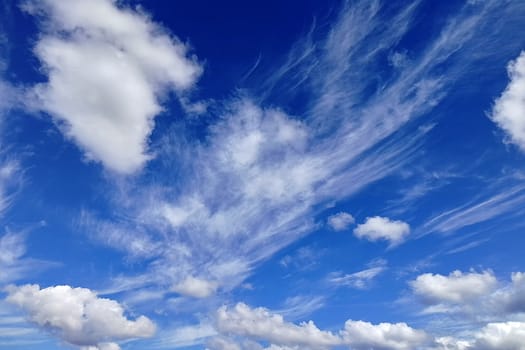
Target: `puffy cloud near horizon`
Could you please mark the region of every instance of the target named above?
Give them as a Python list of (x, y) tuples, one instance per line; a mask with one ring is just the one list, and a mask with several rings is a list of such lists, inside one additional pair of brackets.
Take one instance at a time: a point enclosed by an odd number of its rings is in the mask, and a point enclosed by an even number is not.
[(471, 348), (478, 350), (498, 350), (502, 349), (509, 350), (525, 350), (525, 322), (500, 322), (498, 323), (489, 323), (476, 334), (476, 340)]
[(353, 216), (350, 214), (346, 212), (339, 212), (339, 213), (329, 216), (327, 222), (330, 227), (335, 231), (342, 231), (347, 229), (350, 225), (354, 224), (355, 220)]
[[(388, 350), (408, 350), (424, 344), (430, 339), (424, 331), (416, 330), (403, 323), (382, 323), (375, 325), (368, 322), (350, 320), (346, 321), (344, 328), (337, 333), (321, 330), (312, 321), (303, 322), (298, 325), (285, 321), (282, 316), (263, 308), (251, 308), (242, 302), (231, 308), (224, 306), (217, 311), (216, 322), (219, 332), (225, 335), (235, 335), (268, 342), (275, 347), (269, 349), (326, 349), (341, 346), (348, 346), (356, 350), (365, 350), (373, 348)], [(229, 347), (222, 347), (222, 349), (239, 349), (233, 345)]]
[(118, 302), (109, 299), (99, 298), (93, 291), (83, 288), (73, 288), (66, 285), (50, 287), (42, 289), (37, 285), (29, 285), (17, 286), (12, 285), (6, 288), (8, 294), (6, 301), (19, 307), (25, 312), (32, 323), (53, 334), (69, 344), (77, 346), (84, 350), (109, 350), (120, 349), (116, 341), (137, 338), (144, 338), (151, 337), (154, 333), (156, 328), (152, 321), (144, 316), (140, 316), (135, 320), (128, 320), (124, 314), (125, 310)]
[(162, 111), (158, 97), (170, 91), (182, 92), (192, 86), (201, 72), (201, 68), (194, 59), (188, 57), (188, 48), (182, 43), (153, 22), (143, 13), (121, 7), (113, 0), (78, 0), (68, 1), (48, 0), (41, 2), (27, 0), (22, 8), (41, 19), (42, 34), (37, 41), (34, 51), (41, 62), (49, 81), (37, 85), (33, 90), (34, 98), (30, 107), (48, 112), (66, 136), (74, 141), (84, 152), (88, 159), (99, 161), (106, 167), (118, 173), (128, 174), (140, 169), (151, 156), (147, 149), (148, 138), (154, 126), (154, 117)]
[(515, 144), (523, 152), (525, 152), (525, 51), (522, 51), (518, 57), (509, 63), (507, 69), (509, 77), (509, 82), (503, 93), (495, 101), (490, 117), (507, 135), (508, 142)]
[(368, 217), (364, 223), (357, 226), (353, 231), (355, 236), (361, 239), (366, 239), (373, 242), (380, 240), (385, 240), (389, 242), (390, 247), (392, 247), (401, 244), (410, 233), (410, 226), (406, 223), (402, 221), (389, 219), (385, 217), (376, 216), (374, 217)]

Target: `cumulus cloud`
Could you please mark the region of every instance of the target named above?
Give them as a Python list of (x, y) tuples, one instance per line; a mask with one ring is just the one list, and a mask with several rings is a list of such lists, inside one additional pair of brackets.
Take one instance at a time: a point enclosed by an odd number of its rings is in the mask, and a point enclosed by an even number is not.
[(497, 280), (491, 271), (485, 271), (481, 273), (472, 272), (466, 273), (457, 270), (452, 272), (447, 276), (436, 274), (427, 273), (419, 276), (413, 281), (410, 284), (415, 294), (420, 296), (425, 300), (430, 303), (451, 302), (458, 303), (466, 302), (478, 297), (486, 295), (496, 286)]
[(477, 333), (475, 342), (471, 348), (478, 350), (499, 350), (503, 349), (508, 350), (525, 350), (525, 322), (502, 322), (500, 323), (489, 323)]
[(506, 88), (500, 97), (496, 99), (491, 113), (490, 118), (507, 134), (508, 141), (518, 146), (525, 153), (525, 51), (522, 51), (520, 55), (514, 60), (509, 63), (507, 69), (510, 80)]
[(342, 231), (347, 229), (350, 225), (354, 224), (355, 220), (353, 216), (351, 214), (344, 212), (340, 212), (338, 213), (328, 217), (327, 223), (333, 230), (338, 231)]
[(162, 109), (159, 100), (159, 96), (171, 90), (181, 92), (191, 87), (201, 72), (201, 68), (192, 58), (188, 58), (187, 47), (154, 23), (145, 14), (121, 7), (113, 0), (76, 0), (72, 1), (48, 0), (41, 2), (29, 0), (23, 5), (27, 11), (42, 18), (43, 33), (39, 38), (34, 51), (42, 63), (48, 82), (35, 86), (34, 93), (36, 100), (34, 108), (41, 109), (53, 116), (63, 133), (75, 142), (84, 151), (87, 158), (102, 162), (106, 167), (120, 173), (130, 173), (140, 168), (151, 156), (147, 150), (147, 141), (154, 124), (154, 118)]
[(373, 242), (380, 240), (385, 240), (390, 242), (390, 246), (395, 246), (403, 242), (410, 232), (410, 228), (408, 224), (402, 221), (389, 219), (385, 217), (376, 216), (367, 218), (365, 222), (357, 226), (353, 231), (355, 236), (361, 239), (366, 239)]
[(420, 297), (427, 306), (423, 311), (424, 314), (444, 314), (457, 315), (471, 319), (477, 319), (484, 322), (521, 320), (525, 313), (525, 272), (512, 272), (510, 280), (497, 280), (491, 271), (486, 271), (479, 273), (473, 272), (465, 273), (458, 271), (454, 271), (447, 276), (443, 275), (426, 273), (419, 276), (409, 284), (416, 296)]
[(351, 349), (360, 350), (378, 349), (407, 350), (414, 349), (428, 341), (428, 336), (424, 331), (416, 330), (410, 327), (405, 323), (398, 323), (394, 324), (388, 323), (382, 323), (375, 325), (368, 322), (348, 320), (345, 324), (344, 330), (341, 332), (344, 343), (350, 345)]
[(338, 336), (330, 332), (320, 330), (312, 321), (298, 325), (286, 322), (281, 315), (275, 314), (264, 308), (257, 308), (253, 309), (242, 303), (238, 303), (231, 309), (224, 306), (217, 311), (217, 316), (216, 320), (219, 331), (228, 334), (233, 334), (266, 340), (277, 345), (299, 345), (319, 348), (333, 346), (339, 344), (340, 340)]
[(341, 346), (347, 346), (357, 350), (379, 349), (390, 350), (404, 350), (413, 349), (427, 342), (428, 338), (425, 332), (413, 329), (404, 323), (383, 323), (376, 325), (367, 322), (348, 320), (343, 329), (336, 333), (319, 329), (312, 321), (302, 323), (298, 325), (285, 321), (282, 316), (263, 308), (251, 308), (245, 304), (239, 303), (232, 308), (222, 307), (217, 311), (216, 321), (218, 330), (223, 334), (241, 336), (268, 342), (274, 346), (269, 349), (323, 349)]
[(96, 350), (108, 350), (119, 349), (115, 341), (137, 338), (150, 337), (155, 333), (155, 326), (146, 316), (141, 316), (134, 320), (130, 320), (125, 317), (123, 307), (114, 300), (99, 298), (91, 290), (83, 288), (73, 288), (67, 285), (51, 287), (42, 289), (37, 285), (24, 285), (22, 286), (9, 286), (6, 290), (8, 294), (6, 300), (20, 308), (27, 313), (28, 319), (33, 323), (58, 337), (69, 344), (78, 346), (83, 349)]

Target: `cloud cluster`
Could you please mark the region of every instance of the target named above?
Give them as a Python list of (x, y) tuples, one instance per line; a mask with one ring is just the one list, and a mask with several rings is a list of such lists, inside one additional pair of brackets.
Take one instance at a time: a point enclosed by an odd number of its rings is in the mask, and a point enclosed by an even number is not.
[(154, 117), (162, 110), (158, 98), (167, 91), (181, 92), (191, 87), (201, 72), (201, 67), (191, 58), (187, 57), (187, 47), (150, 20), (146, 15), (128, 8), (119, 7), (114, 0), (75, 0), (71, 1), (49, 0), (40, 2), (29, 0), (24, 3), (24, 10), (41, 18), (43, 31), (38, 40), (34, 50), (41, 62), (49, 81), (36, 86), (33, 91), (35, 99), (33, 107), (51, 114), (64, 134), (73, 140), (84, 151), (87, 158), (102, 162), (107, 168), (120, 173), (131, 173), (142, 167), (151, 156), (147, 150), (148, 137), (153, 129)]
[(509, 315), (525, 313), (525, 272), (513, 272), (509, 281), (498, 281), (492, 271), (485, 271), (480, 273), (474, 272), (465, 273), (460, 271), (454, 271), (447, 276), (443, 275), (426, 273), (419, 276), (409, 283), (414, 293), (429, 307), (425, 309), (425, 313), (463, 313), (483, 319), (504, 318)]
[(385, 240), (389, 242), (390, 246), (395, 246), (403, 242), (410, 232), (410, 226), (406, 223), (402, 221), (389, 219), (385, 217), (376, 216), (374, 217), (368, 217), (364, 223), (357, 226), (353, 231), (355, 236), (361, 239), (366, 239), (373, 242), (380, 240)]
[(500, 97), (496, 99), (491, 113), (490, 118), (507, 134), (508, 141), (518, 146), (525, 153), (525, 50), (517, 58), (509, 63), (507, 68), (510, 81), (505, 90)]
[[(461, 322), (471, 329), (469, 337), (462, 339), (458, 339), (453, 336), (442, 337), (435, 340), (435, 346), (431, 349), (450, 350), (489, 350), (504, 349), (521, 350), (525, 349), (523, 340), (525, 339), (525, 323), (522, 318), (525, 314), (525, 274), (521, 272), (512, 273), (510, 282), (498, 281), (491, 271), (465, 273), (458, 271), (454, 271), (447, 276), (436, 274), (422, 274), (410, 283), (414, 293), (421, 298), (428, 305), (422, 313), (429, 314), (451, 315), (450, 322)], [(485, 325), (480, 328), (480, 323)]]
[[(251, 308), (245, 304), (240, 303), (231, 308), (221, 307), (217, 312), (216, 322), (218, 329), (222, 334), (240, 336), (255, 340), (261, 340), (269, 342), (274, 347), (269, 349), (324, 349), (339, 346), (347, 346), (357, 350), (364, 350), (374, 348), (388, 350), (404, 350), (413, 349), (424, 344), (429, 340), (425, 332), (413, 329), (404, 323), (383, 323), (375, 325), (368, 322), (349, 320), (345, 323), (344, 328), (336, 333), (319, 329), (312, 321), (302, 323), (298, 325), (285, 321), (282, 316), (263, 308)], [(236, 344), (228, 347), (223, 346), (222, 349), (240, 349)], [(215, 349), (221, 349), (218, 345)]]
[(115, 301), (98, 297), (95, 293), (88, 289), (82, 288), (73, 288), (67, 285), (51, 287), (42, 289), (37, 285), (24, 285), (22, 286), (9, 286), (6, 290), (8, 294), (6, 300), (22, 309), (27, 315), (31, 322), (57, 336), (67, 343), (78, 346), (84, 349), (114, 350), (120, 348), (115, 341), (136, 338), (151, 337), (155, 331), (155, 326), (146, 316), (141, 316), (134, 320), (129, 320), (125, 317), (123, 307)]

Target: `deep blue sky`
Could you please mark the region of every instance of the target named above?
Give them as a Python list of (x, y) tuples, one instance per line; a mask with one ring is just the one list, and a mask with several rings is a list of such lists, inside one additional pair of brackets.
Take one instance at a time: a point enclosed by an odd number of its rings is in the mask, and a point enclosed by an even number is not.
[(0, 349), (125, 349), (394, 349), (492, 349), (523, 350), (525, 327), (524, 221), (525, 207), (525, 2), (517, 0), (433, 1), (219, 1), (3, 0), (0, 6), (0, 287)]

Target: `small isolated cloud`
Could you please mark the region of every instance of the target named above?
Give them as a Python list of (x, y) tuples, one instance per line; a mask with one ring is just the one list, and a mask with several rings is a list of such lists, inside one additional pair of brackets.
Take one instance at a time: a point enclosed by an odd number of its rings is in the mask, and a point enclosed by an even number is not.
[(522, 51), (519, 57), (515, 60), (509, 63), (507, 69), (510, 80), (506, 88), (500, 97), (496, 99), (490, 117), (506, 134), (508, 141), (518, 146), (525, 153), (525, 51)]
[(192, 58), (188, 58), (187, 47), (154, 23), (144, 14), (117, 5), (113, 0), (75, 0), (71, 1), (47, 0), (39, 2), (30, 0), (25, 2), (24, 10), (43, 19), (42, 31), (34, 51), (41, 62), (48, 81), (34, 87), (35, 107), (48, 113), (55, 119), (64, 134), (71, 139), (84, 151), (87, 158), (102, 162), (107, 168), (120, 173), (131, 173), (142, 167), (151, 156), (147, 151), (147, 141), (154, 124), (154, 117), (162, 111), (158, 98), (169, 91), (181, 92), (191, 87), (201, 73), (201, 68)]
[(410, 228), (408, 224), (402, 221), (389, 219), (385, 217), (376, 216), (374, 217), (370, 217), (366, 219), (365, 223), (359, 225), (353, 231), (355, 236), (361, 239), (366, 239), (373, 242), (380, 240), (385, 240), (390, 242), (390, 246), (395, 246), (403, 242), (410, 232)]
[[(348, 320), (343, 329), (336, 333), (319, 329), (312, 321), (300, 323), (299, 325), (285, 321), (282, 316), (263, 308), (251, 308), (245, 304), (240, 303), (230, 309), (224, 306), (218, 310), (216, 322), (218, 330), (225, 335), (246, 337), (255, 340), (267, 342), (272, 345), (266, 349), (326, 349), (344, 346), (348, 346), (356, 350), (380, 349), (389, 350), (406, 350), (413, 349), (427, 342), (428, 338), (425, 332), (413, 329), (404, 323), (383, 323), (375, 325), (367, 322)], [(233, 343), (230, 347), (216, 347), (216, 349), (237, 349)]]
[(338, 231), (342, 231), (347, 229), (350, 225), (354, 224), (355, 220), (353, 216), (351, 214), (344, 212), (340, 212), (338, 213), (333, 215), (329, 217), (328, 218), (327, 222), (328, 224), (333, 230)]
[(436, 274), (427, 273), (419, 276), (413, 281), (410, 284), (415, 294), (421, 297), (426, 301), (434, 304), (444, 302), (463, 303), (488, 294), (497, 285), (497, 280), (491, 271), (485, 271), (481, 273), (472, 272), (466, 273), (456, 270), (447, 276)]
[(6, 290), (8, 294), (6, 300), (10, 303), (16, 305), (26, 312), (30, 321), (45, 330), (57, 336), (62, 340), (72, 345), (78, 346), (84, 350), (107, 350), (120, 349), (115, 341), (149, 337), (155, 333), (155, 326), (146, 316), (141, 316), (134, 320), (129, 320), (125, 317), (123, 307), (115, 301), (98, 297), (95, 293), (88, 289), (82, 288), (75, 288), (65, 285), (40, 289), (39, 285), (25, 285), (21, 286), (9, 286)]
[(176, 292), (188, 296), (196, 298), (205, 298), (213, 294), (216, 290), (218, 286), (217, 283), (203, 279), (190, 276), (179, 283), (172, 288)]

